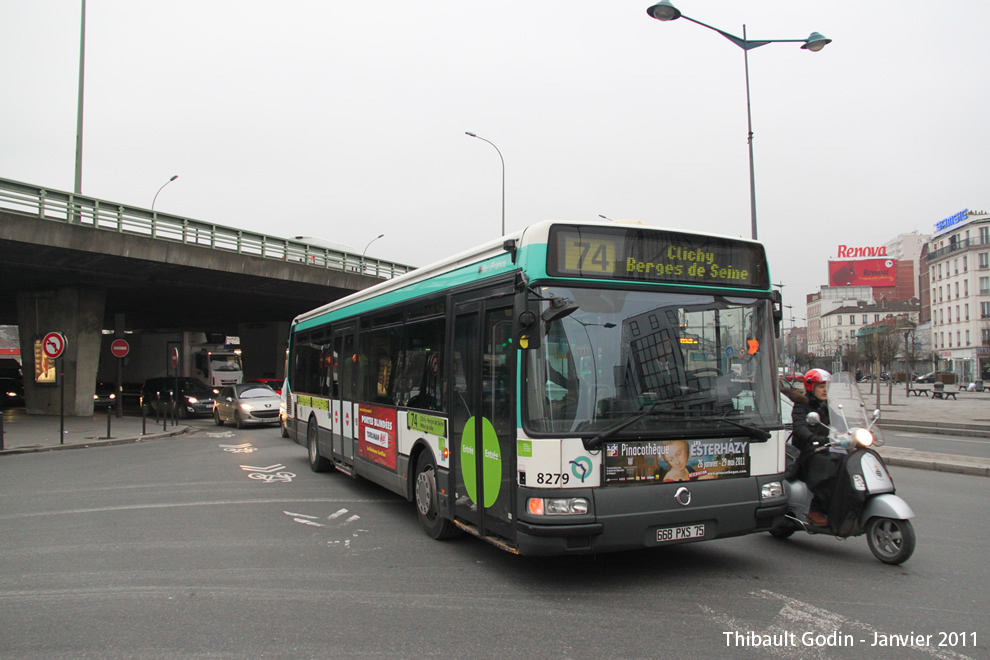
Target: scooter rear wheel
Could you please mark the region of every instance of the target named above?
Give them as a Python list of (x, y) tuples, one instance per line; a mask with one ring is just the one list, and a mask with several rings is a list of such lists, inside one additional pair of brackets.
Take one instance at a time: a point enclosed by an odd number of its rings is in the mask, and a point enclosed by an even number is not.
[(910, 520), (902, 520), (876, 517), (869, 520), (866, 530), (867, 542), (872, 553), (882, 562), (894, 565), (900, 564), (907, 560), (914, 553), (916, 537)]

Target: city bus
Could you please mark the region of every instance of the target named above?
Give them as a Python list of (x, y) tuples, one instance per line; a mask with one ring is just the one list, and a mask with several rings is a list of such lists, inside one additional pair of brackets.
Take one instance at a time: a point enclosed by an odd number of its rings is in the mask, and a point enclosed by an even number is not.
[(514, 554), (533, 555), (595, 553), (700, 541), (764, 531), (786, 510), (782, 482), (785, 457), (774, 346), (782, 315), (779, 293), (772, 289), (764, 247), (754, 241), (626, 223), (547, 221), (353, 294), (294, 318), (290, 331), (284, 433), (308, 449), (308, 462), (315, 472), (334, 471), (370, 480), (412, 501), (425, 533), (437, 540), (468, 532)]

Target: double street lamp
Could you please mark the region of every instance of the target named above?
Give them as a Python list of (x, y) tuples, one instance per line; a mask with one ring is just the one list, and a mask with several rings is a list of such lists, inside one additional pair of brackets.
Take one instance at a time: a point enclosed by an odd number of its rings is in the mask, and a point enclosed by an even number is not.
[(832, 41), (817, 32), (812, 32), (806, 39), (750, 40), (746, 39), (746, 28), (744, 24), (742, 38), (696, 20), (684, 15), (668, 0), (662, 0), (646, 10), (652, 18), (665, 22), (681, 18), (716, 32), (743, 49), (745, 70), (749, 160), (751, 220), (752, 239), (757, 240), (757, 222), (753, 149), (753, 134), (750, 103), (750, 90), (748, 66), (748, 51), (766, 44), (792, 42), (802, 43), (801, 48), (816, 53)]

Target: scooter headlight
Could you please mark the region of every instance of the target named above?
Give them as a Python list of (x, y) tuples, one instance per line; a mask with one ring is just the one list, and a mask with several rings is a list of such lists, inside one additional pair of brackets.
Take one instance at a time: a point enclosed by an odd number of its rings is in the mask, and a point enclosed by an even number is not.
[(858, 428), (853, 431), (853, 437), (856, 443), (864, 447), (872, 446), (874, 439), (873, 435), (870, 430), (863, 428)]

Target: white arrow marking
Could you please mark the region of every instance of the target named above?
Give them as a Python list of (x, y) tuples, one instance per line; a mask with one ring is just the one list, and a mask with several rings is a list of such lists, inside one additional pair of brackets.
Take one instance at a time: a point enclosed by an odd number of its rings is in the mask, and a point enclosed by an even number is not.
[(283, 511), (283, 513), (289, 516), (295, 517), (299, 517), (311, 519), (315, 519), (318, 517), (299, 513), (295, 513), (287, 511)]
[(348, 511), (346, 508), (345, 509), (341, 509), (327, 517), (328, 520), (333, 520), (347, 513)]
[(285, 469), (285, 466), (281, 464), (276, 464), (276, 465), (265, 467), (261, 467), (241, 465), (240, 467), (244, 470), (248, 471), (263, 472), (274, 472), (278, 470)]

